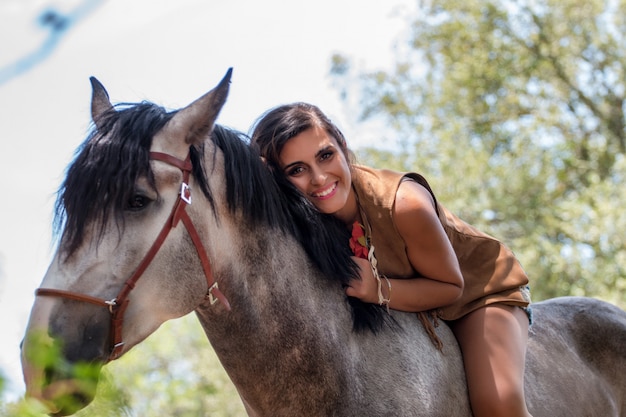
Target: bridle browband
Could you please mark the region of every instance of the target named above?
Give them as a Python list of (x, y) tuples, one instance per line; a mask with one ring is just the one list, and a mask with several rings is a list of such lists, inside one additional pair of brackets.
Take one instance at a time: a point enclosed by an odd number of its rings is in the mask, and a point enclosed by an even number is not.
[(93, 304), (107, 308), (111, 315), (110, 340), (110, 352), (108, 361), (116, 360), (121, 354), (124, 346), (122, 338), (122, 331), (124, 315), (129, 302), (128, 296), (157, 253), (170, 232), (181, 219), (193, 242), (202, 265), (207, 282), (208, 288), (205, 296), (205, 300), (209, 299), (211, 306), (220, 300), (226, 309), (230, 310), (229, 302), (221, 292), (212, 274), (211, 265), (199, 235), (191, 219), (185, 210), (187, 206), (191, 204), (191, 192), (189, 186), (189, 178), (192, 166), (189, 153), (184, 161), (168, 154), (159, 152), (150, 152), (150, 159), (161, 161), (179, 168), (184, 174), (179, 197), (174, 205), (171, 213), (156, 239), (133, 274), (126, 282), (116, 297), (110, 300), (106, 300), (88, 295), (65, 290), (44, 288), (38, 288), (35, 292), (35, 296), (55, 296)]

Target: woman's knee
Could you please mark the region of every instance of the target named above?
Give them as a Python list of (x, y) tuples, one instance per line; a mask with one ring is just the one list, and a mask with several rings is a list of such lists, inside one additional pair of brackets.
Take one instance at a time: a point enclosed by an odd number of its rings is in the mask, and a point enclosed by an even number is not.
[(510, 391), (508, 392), (500, 392), (497, 396), (493, 396), (493, 392), (488, 395), (477, 395), (471, 397), (471, 406), (473, 411), (474, 417), (528, 417), (529, 414), (527, 410), (523, 393)]
[(495, 389), (482, 389), (479, 387), (473, 387), (470, 391), (470, 397), (472, 409), (475, 417), (528, 417), (529, 415), (525, 401), (523, 387), (515, 383), (510, 384), (501, 384)]

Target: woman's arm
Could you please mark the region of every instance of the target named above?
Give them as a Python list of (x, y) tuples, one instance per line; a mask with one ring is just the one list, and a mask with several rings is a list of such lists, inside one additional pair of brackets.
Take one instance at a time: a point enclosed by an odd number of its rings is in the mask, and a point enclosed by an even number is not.
[[(388, 277), (392, 286), (389, 308), (411, 312), (424, 311), (449, 305), (461, 296), (463, 288), (463, 280), (456, 256), (436, 213), (433, 198), (424, 187), (413, 181), (403, 181), (398, 188), (394, 210), (394, 222), (407, 247), (407, 255), (411, 264), (423, 277), (411, 279), (395, 279)], [(378, 303), (378, 286), (367, 260), (354, 258), (361, 270), (361, 280), (352, 280), (346, 291), (347, 295), (356, 297), (366, 302)], [(383, 278), (382, 289), (385, 298), (389, 298), (387, 283)]]

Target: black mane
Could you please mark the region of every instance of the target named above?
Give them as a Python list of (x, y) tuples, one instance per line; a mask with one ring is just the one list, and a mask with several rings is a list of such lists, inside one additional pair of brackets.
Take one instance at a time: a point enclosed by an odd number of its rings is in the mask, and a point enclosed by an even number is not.
[[(69, 257), (81, 245), (86, 230), (84, 226), (92, 221), (101, 237), (106, 220), (113, 216), (121, 230), (123, 226), (123, 212), (134, 193), (134, 185), (141, 176), (147, 178), (151, 186), (155, 188), (154, 176), (150, 167), (149, 152), (153, 137), (176, 114), (151, 103), (144, 102), (137, 104), (121, 104), (98, 120), (98, 125), (78, 149), (74, 160), (68, 169), (66, 178), (59, 191), (55, 209), (55, 232), (63, 231), (63, 252)], [(260, 223), (280, 228), (296, 238), (325, 277), (339, 280), (344, 286), (356, 273), (356, 266), (350, 257), (351, 253), (347, 244), (349, 236), (347, 228), (333, 216), (321, 214), (286, 178), (272, 175), (243, 133), (216, 124), (211, 139), (224, 153), (227, 205), (231, 211), (239, 210), (252, 224)], [(380, 307), (349, 298), (353, 310), (355, 327), (359, 330), (368, 328), (376, 332), (387, 318)], [(204, 166), (204, 145), (190, 148), (194, 176), (201, 190), (210, 203), (214, 201), (207, 177), (210, 167)]]
[[(216, 125), (211, 139), (224, 153), (227, 188), (227, 199), (230, 209), (243, 208), (247, 217), (254, 221), (263, 221), (287, 231), (295, 237), (324, 276), (330, 279), (339, 279), (344, 287), (353, 276), (358, 276), (356, 264), (349, 258), (352, 254), (348, 244), (350, 233), (344, 224), (333, 216), (320, 213), (311, 202), (282, 175), (274, 175), (262, 161), (257, 149), (251, 146), (247, 137), (242, 133)], [(391, 317), (383, 313), (383, 309), (378, 306), (362, 302), (356, 298), (348, 297), (353, 313), (355, 330), (369, 329), (375, 332)]]
[(117, 111), (110, 111), (98, 120), (99, 129), (93, 129), (91, 133), (76, 151), (75, 157), (68, 169), (66, 177), (59, 191), (55, 207), (54, 229), (57, 235), (62, 230), (63, 252), (69, 257), (79, 247), (86, 231), (85, 227), (90, 221), (95, 221), (101, 235), (106, 220), (113, 214), (118, 221), (118, 225), (122, 226), (122, 214), (127, 203), (134, 193), (134, 186), (138, 178), (145, 176), (154, 188), (154, 179), (150, 167), (149, 151), (153, 137), (172, 117), (174, 113), (168, 113), (162, 108), (150, 103), (143, 102), (135, 105), (119, 105), (125, 107)]

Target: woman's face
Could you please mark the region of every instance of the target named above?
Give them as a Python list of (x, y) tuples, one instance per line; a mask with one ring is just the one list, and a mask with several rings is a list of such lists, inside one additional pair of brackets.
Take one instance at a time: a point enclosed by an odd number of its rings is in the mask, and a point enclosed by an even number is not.
[(321, 127), (313, 127), (291, 138), (284, 146), (279, 156), (281, 168), (289, 180), (323, 213), (335, 215), (347, 223), (351, 223), (356, 216), (356, 200), (351, 185), (351, 177), (349, 165), (343, 152), (339, 146), (335, 138), (331, 136)]

